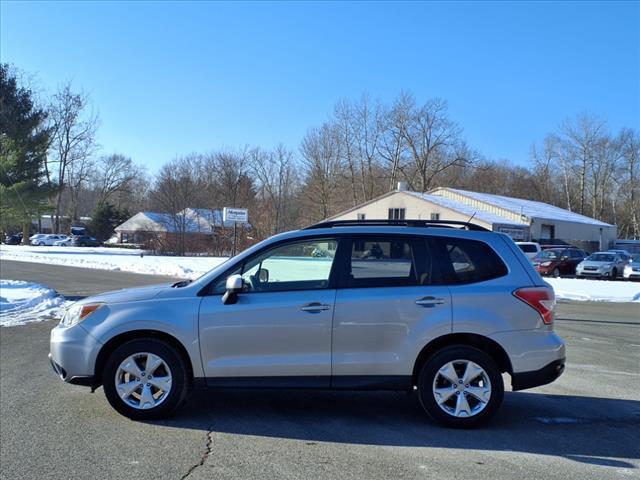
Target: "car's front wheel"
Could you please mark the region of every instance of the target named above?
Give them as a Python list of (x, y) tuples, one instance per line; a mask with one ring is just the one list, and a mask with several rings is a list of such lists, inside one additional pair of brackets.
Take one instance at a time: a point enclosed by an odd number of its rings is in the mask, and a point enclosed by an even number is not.
[(113, 408), (123, 415), (136, 420), (156, 419), (168, 416), (181, 406), (187, 396), (189, 385), (189, 374), (184, 361), (179, 352), (171, 345), (158, 339), (136, 339), (123, 344), (112, 353), (105, 364), (102, 380), (106, 397)]
[(500, 370), (490, 356), (476, 348), (464, 346), (450, 346), (439, 351), (426, 361), (420, 373), (418, 387), (420, 401), (423, 407), (432, 418), (443, 425), (456, 428), (473, 428), (489, 420), (499, 408), (504, 396), (504, 386)]

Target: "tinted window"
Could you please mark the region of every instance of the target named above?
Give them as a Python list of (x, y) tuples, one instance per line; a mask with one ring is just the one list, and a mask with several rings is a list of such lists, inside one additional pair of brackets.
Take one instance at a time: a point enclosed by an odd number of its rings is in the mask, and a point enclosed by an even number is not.
[(500, 277), (507, 274), (508, 270), (505, 264), (489, 245), (484, 242), (466, 239), (452, 238), (440, 238), (434, 237), (434, 243), (439, 245), (442, 261), (442, 282), (448, 284), (460, 284), (480, 282)]
[(355, 237), (352, 243), (351, 252), (348, 263), (346, 287), (370, 287), (416, 285), (430, 283), (431, 266), (422, 243), (409, 237), (399, 237), (395, 238), (383, 237)]
[(518, 245), (523, 252), (528, 253), (533, 253), (537, 252), (537, 249), (535, 245), (527, 244), (520, 244)]

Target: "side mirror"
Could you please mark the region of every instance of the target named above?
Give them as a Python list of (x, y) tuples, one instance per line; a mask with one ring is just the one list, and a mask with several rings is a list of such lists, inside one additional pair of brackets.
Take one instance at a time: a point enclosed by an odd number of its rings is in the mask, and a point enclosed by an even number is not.
[(560, 260), (565, 261), (563, 260), (568, 260), (569, 258), (569, 257), (565, 255), (566, 256), (561, 256)]
[(241, 275), (236, 274), (228, 277), (226, 281), (226, 291), (222, 297), (222, 303), (226, 305), (229, 304), (233, 304), (237, 303), (238, 293), (242, 291), (243, 284), (243, 280)]
[(267, 269), (261, 268), (258, 273), (258, 278), (261, 283), (264, 283), (268, 282), (269, 278), (269, 270)]

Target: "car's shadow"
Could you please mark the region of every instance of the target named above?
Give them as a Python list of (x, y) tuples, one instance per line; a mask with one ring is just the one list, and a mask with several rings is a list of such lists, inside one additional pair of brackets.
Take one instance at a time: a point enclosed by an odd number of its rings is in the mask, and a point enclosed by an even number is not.
[(559, 456), (581, 462), (619, 468), (638, 468), (625, 459), (639, 460), (638, 435), (640, 424), (640, 401), (530, 393), (507, 393), (501, 409), (493, 420), (484, 428), (473, 430), (453, 430), (436, 426), (423, 412), (416, 395), (388, 392), (279, 391), (275, 390), (195, 391), (186, 407), (173, 418), (153, 423), (182, 428), (194, 428), (223, 433), (303, 440), (309, 442), (325, 442), (410, 447), (424, 447), (522, 452), (542, 455)]

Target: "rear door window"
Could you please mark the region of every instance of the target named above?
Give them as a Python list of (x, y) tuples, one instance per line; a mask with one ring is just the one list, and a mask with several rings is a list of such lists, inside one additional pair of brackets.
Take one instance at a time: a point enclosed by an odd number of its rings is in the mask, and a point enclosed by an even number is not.
[(412, 237), (398, 236), (356, 236), (352, 238), (350, 253), (348, 256), (346, 270), (343, 281), (345, 287), (386, 287), (430, 284), (431, 279), (431, 263), (423, 242)]
[(446, 237), (432, 237), (432, 242), (437, 255), (440, 260), (440, 267), (438, 283), (451, 284), (466, 284), (480, 282), (504, 276), (508, 273), (508, 269), (502, 260), (492, 248), (484, 242), (469, 239)]

